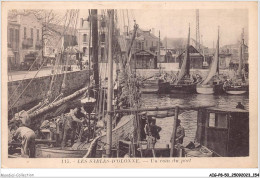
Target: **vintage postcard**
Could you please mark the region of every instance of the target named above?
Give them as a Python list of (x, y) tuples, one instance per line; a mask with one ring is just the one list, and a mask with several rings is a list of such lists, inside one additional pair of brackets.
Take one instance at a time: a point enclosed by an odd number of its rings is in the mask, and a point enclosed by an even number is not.
[(258, 17), (257, 2), (52, 2), (2, 2), (2, 106), (1, 110), (2, 126), (2, 168), (257, 168), (258, 156), (258, 113), (257, 109), (258, 61)]

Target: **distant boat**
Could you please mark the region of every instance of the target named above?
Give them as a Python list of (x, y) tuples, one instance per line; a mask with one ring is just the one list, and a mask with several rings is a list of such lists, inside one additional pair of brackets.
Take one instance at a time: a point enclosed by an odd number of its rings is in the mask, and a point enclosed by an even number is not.
[(196, 88), (197, 93), (202, 94), (215, 94), (213, 93), (219, 94), (224, 92), (223, 90), (223, 86), (224, 82), (223, 81), (219, 79), (219, 29), (218, 31), (218, 38), (217, 42), (216, 49), (215, 57), (211, 65), (211, 67), (207, 77), (206, 78), (202, 83), (197, 85)]
[(227, 94), (238, 95), (244, 94), (248, 92), (249, 90), (249, 85), (245, 78), (244, 74), (242, 73), (243, 65), (243, 59), (244, 49), (244, 45), (243, 32), (241, 36), (241, 41), (239, 51), (239, 61), (238, 74), (235, 79), (236, 80), (230, 81), (226, 81), (223, 87), (223, 88)]
[(185, 57), (182, 64), (180, 73), (179, 74), (177, 77), (177, 80), (172, 83), (168, 83), (168, 85), (165, 85), (166, 82), (162, 82), (160, 86), (159, 84), (159, 91), (165, 91), (169, 93), (195, 93), (196, 91), (196, 83), (191, 79), (190, 72), (190, 59), (189, 55), (190, 41), (190, 26), (189, 28), (188, 39), (186, 47), (186, 50)]
[(239, 95), (244, 94), (248, 92), (248, 87), (249, 89), (248, 85), (244, 84), (239, 85), (237, 84), (233, 85), (229, 85), (225, 86), (224, 84), (224, 89), (227, 94), (235, 95)]

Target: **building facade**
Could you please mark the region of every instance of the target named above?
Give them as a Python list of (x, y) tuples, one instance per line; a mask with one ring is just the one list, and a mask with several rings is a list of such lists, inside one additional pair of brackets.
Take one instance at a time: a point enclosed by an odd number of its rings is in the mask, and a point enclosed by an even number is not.
[[(141, 50), (149, 51), (153, 53), (157, 53), (158, 51), (159, 38), (157, 37), (152, 33), (151, 34), (151, 30), (143, 30), (139, 28), (138, 27), (136, 34), (136, 38), (133, 44), (133, 51), (135, 52)], [(131, 36), (133, 35), (133, 31), (130, 31), (129, 34)]]
[[(13, 16), (8, 17), (8, 49), (9, 53), (8, 58), (11, 59), (10, 62), (11, 65), (15, 64), (15, 66), (18, 66), (24, 63), (30, 63), (30, 61), (34, 60), (41, 54), (42, 48), (42, 26), (41, 24), (33, 14), (28, 14), (30, 15), (19, 15)], [(10, 57), (13, 55), (15, 57)]]
[[(229, 61), (226, 61), (232, 64), (230, 65), (233, 65), (238, 66), (239, 62), (240, 54), (239, 50), (240, 48), (240, 42), (236, 43), (238, 44), (228, 45), (226, 45), (220, 48), (220, 52), (222, 55), (226, 55), (231, 56), (226, 59)], [(248, 56), (249, 58), (248, 50), (248, 46), (244, 44), (243, 46), (243, 50), (242, 55), (243, 63), (246, 65), (248, 65)]]
[[(190, 69), (202, 69), (203, 67), (203, 65), (204, 59), (202, 54), (192, 46), (190, 44), (189, 48), (190, 64)], [(186, 51), (187, 50), (183, 51), (184, 52), (180, 54), (177, 58), (179, 61), (179, 68), (181, 68), (182, 64), (183, 61), (185, 56)]]
[(77, 31), (78, 31), (78, 45), (79, 51), (83, 52), (83, 56), (87, 56), (89, 53), (89, 44), (90, 42), (90, 47), (92, 47), (92, 44), (90, 40), (89, 41), (90, 37), (90, 26), (88, 21), (87, 20), (83, 20), (83, 18), (81, 18), (80, 21), (80, 25)]
[[(78, 44), (79, 52), (80, 50), (83, 54), (83, 58), (88, 61), (88, 57), (92, 55), (92, 41), (90, 25), (89, 21), (90, 20), (81, 18), (80, 21), (80, 25), (78, 29), (77, 28), (78, 34)], [(105, 43), (107, 39), (108, 30), (107, 25), (108, 17), (104, 15), (98, 15), (98, 32), (99, 30), (98, 39), (98, 44), (99, 48), (98, 57), (100, 62), (107, 62), (106, 56), (105, 53)]]
[(156, 54), (155, 54), (150, 51), (144, 50), (141, 50), (137, 51), (132, 55), (131, 66), (134, 69), (156, 69), (157, 67), (157, 58)]
[(19, 51), (20, 35), (20, 24), (16, 23), (18, 22), (13, 22), (9, 21), (7, 27), (7, 37), (8, 61), (8, 70), (14, 70), (19, 67), (20, 57)]

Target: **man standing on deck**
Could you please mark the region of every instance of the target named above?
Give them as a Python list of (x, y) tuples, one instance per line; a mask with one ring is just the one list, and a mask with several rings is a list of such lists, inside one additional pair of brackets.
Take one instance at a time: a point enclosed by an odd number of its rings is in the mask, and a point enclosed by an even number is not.
[(22, 139), (21, 156), (24, 157), (35, 158), (35, 136), (36, 138), (34, 131), (27, 127), (22, 124), (20, 124), (20, 126), (15, 132), (13, 138), (13, 140)]
[(85, 116), (81, 111), (81, 107), (79, 107), (69, 111), (71, 112), (69, 113), (64, 116), (65, 118), (63, 128), (64, 126), (62, 141), (61, 146), (63, 149), (66, 145), (67, 140), (69, 133), (70, 132), (71, 132), (70, 137), (71, 143), (71, 147), (74, 143), (75, 135), (77, 127), (77, 123), (83, 124), (84, 120), (78, 119)]
[(145, 127), (145, 132), (147, 136), (146, 139), (147, 137), (147, 148), (152, 148), (152, 150), (155, 146), (157, 139), (160, 139), (159, 132), (161, 131), (161, 127), (160, 127), (156, 125), (155, 124), (155, 120), (152, 120), (151, 124), (149, 125), (148, 123)]
[(237, 104), (236, 108), (241, 109), (245, 109), (244, 104), (243, 106), (241, 102), (238, 102), (238, 106)]
[(183, 139), (185, 136), (185, 132), (184, 128), (180, 125), (181, 122), (178, 118), (177, 122), (176, 137), (175, 136), (176, 144), (180, 143), (178, 144), (183, 144)]

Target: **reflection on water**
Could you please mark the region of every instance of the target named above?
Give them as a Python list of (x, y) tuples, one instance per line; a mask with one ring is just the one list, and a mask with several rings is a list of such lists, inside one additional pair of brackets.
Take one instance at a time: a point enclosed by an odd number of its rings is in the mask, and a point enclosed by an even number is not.
[[(238, 102), (241, 102), (245, 107), (248, 111), (249, 103), (249, 99), (248, 95), (215, 95), (185, 94), (181, 94), (161, 95), (143, 94), (142, 97), (143, 103), (143, 107), (160, 107), (164, 106), (185, 105), (195, 105), (193, 106), (200, 105), (213, 105), (223, 107), (235, 108)], [(194, 141), (195, 133), (196, 132), (197, 112), (195, 111), (189, 111), (179, 115), (179, 119), (181, 120), (181, 124), (185, 129), (184, 147), (191, 141)], [(172, 132), (173, 124), (173, 117), (169, 117), (165, 118), (156, 120), (156, 124), (162, 128), (160, 135), (161, 139), (156, 143), (156, 147), (161, 147), (161, 146), (165, 147), (166, 144), (170, 144), (170, 140)]]

